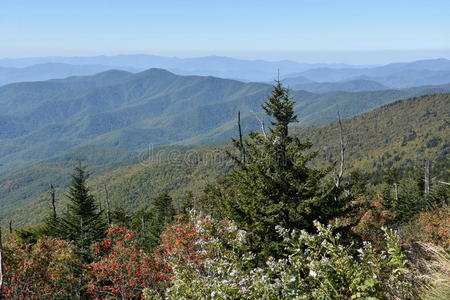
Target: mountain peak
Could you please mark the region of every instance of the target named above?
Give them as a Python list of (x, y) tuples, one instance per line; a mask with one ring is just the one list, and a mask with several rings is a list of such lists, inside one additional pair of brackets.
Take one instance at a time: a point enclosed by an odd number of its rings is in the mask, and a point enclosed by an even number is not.
[(161, 68), (151, 68), (149, 69), (138, 73), (135, 75), (146, 76), (178, 76), (166, 70)]

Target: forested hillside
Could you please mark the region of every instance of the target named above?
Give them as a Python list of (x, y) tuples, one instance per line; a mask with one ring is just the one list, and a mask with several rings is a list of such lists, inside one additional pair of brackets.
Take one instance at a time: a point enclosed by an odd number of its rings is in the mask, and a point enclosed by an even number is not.
[[(234, 135), (236, 131), (236, 114), (240, 110), (244, 125), (244, 134), (259, 127), (254, 115), (260, 111), (260, 105), (271, 89), (270, 85), (259, 83), (248, 83), (212, 77), (188, 76), (179, 76), (161, 69), (152, 69), (136, 74), (120, 71), (109, 71), (91, 76), (78, 77), (40, 82), (17, 83), (0, 87), (0, 175), (34, 162), (53, 157), (81, 146), (92, 144), (125, 150), (142, 151), (150, 145), (159, 146), (174, 144), (196, 145), (222, 141)], [(355, 92), (338, 92), (319, 94), (294, 90), (292, 94), (297, 101), (295, 109), (301, 120), (299, 126), (324, 124), (335, 121), (336, 105), (340, 107), (342, 118), (348, 118), (400, 99), (434, 93), (450, 92), (450, 85), (417, 87), (410, 89)]]
[[(155, 196), (163, 192), (169, 192), (176, 200), (176, 205), (190, 192), (198, 194), (209, 184), (230, 170), (231, 164), (223, 150), (230, 146), (226, 143), (208, 146), (194, 147), (178, 147), (172, 146), (150, 149), (137, 156), (130, 152), (98, 147), (87, 147), (41, 163), (10, 176), (2, 176), (0, 188), (3, 196), (1, 202), (2, 220), (14, 219), (16, 225), (39, 222), (48, 210), (48, 184), (57, 186), (58, 198), (63, 202), (64, 187), (69, 183), (68, 175), (78, 160), (84, 162), (92, 176), (89, 182), (95, 194), (103, 201), (105, 197), (105, 185), (106, 185), (112, 205), (136, 209), (149, 206)], [(399, 169), (405, 176), (423, 169), (425, 160), (431, 160), (433, 180), (449, 181), (449, 162), (448, 158), (450, 149), (449, 123), (450, 117), (450, 94), (426, 96), (400, 101), (374, 110), (368, 113), (343, 121), (343, 132), (346, 148), (347, 172), (358, 169), (374, 184), (379, 184), (388, 169)], [(304, 140), (310, 140), (319, 154), (314, 163), (318, 165), (326, 165), (339, 159), (339, 128), (336, 122), (328, 125), (293, 130), (293, 134)], [(330, 114), (335, 120), (337, 111), (333, 110)]]
[[(378, 174), (389, 168), (395, 168), (405, 173), (414, 168), (423, 168), (425, 160), (430, 160), (434, 166), (434, 174), (436, 178), (445, 181), (450, 179), (449, 167), (450, 141), (450, 94), (426, 96), (404, 100), (387, 105), (365, 114), (343, 121), (343, 130), (346, 146), (346, 154), (352, 167), (359, 169), (374, 175)], [(339, 132), (338, 127), (334, 124), (297, 130), (296, 134), (312, 141), (314, 146), (319, 152), (318, 161), (336, 160), (339, 152)], [(372, 182), (379, 182), (381, 178), (375, 175)]]
[[(305, 299), (421, 299), (422, 295), (447, 295), (449, 290), (439, 284), (445, 276), (448, 246), (448, 210), (450, 191), (447, 180), (448, 169), (450, 94), (438, 94), (400, 101), (356, 117), (319, 127), (293, 129), (288, 126), (299, 121), (294, 111), (295, 101), (278, 80), (262, 109), (272, 125), (260, 127), (260, 131), (234, 139), (229, 143), (198, 147), (169, 146), (150, 149), (138, 155), (129, 151), (93, 146), (78, 149), (5, 178), (9, 186), (2, 186), (1, 193), (9, 197), (9, 203), (1, 203), (2, 220), (8, 220), (10, 233), (4, 235), (5, 243), (1, 248), (6, 268), (1, 294), (13, 300), (29, 294), (38, 299), (44, 295), (50, 299), (74, 297), (132, 299), (138, 296), (146, 300), (169, 299), (200, 299), (207, 295), (223, 295), (232, 299), (292, 299), (294, 295), (303, 295)], [(64, 179), (64, 172), (71, 173), (70, 182)], [(92, 177), (85, 171), (88, 166), (92, 169)], [(44, 181), (52, 182), (46, 190)], [(423, 274), (432, 274), (432, 278), (424, 278)], [(36, 196), (27, 197), (27, 191)]]

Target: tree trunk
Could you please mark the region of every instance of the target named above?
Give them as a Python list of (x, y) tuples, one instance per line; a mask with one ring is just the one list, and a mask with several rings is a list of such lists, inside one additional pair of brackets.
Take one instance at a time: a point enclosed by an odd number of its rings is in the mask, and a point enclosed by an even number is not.
[(108, 190), (106, 184), (104, 186), (105, 191), (106, 203), (105, 202), (106, 206), (106, 213), (107, 217), (108, 225), (111, 226), (110, 207), (109, 200), (109, 195)]
[(53, 185), (50, 185), (50, 197), (52, 208), (53, 217), (56, 218), (56, 204), (55, 189)]
[(430, 162), (428, 159), (425, 164), (425, 175), (424, 182), (425, 180), (424, 189), (424, 194), (427, 195), (429, 194), (430, 190), (430, 184), (431, 186), (430, 177)]
[(396, 203), (398, 203), (399, 199), (398, 184), (396, 183), (394, 183), (394, 187), (395, 197)]
[(338, 174), (337, 173), (335, 184), (337, 188), (339, 188), (341, 183), (342, 178), (344, 173), (345, 163), (345, 148), (343, 134), (343, 129), (340, 115), (339, 108), (337, 112), (339, 129), (340, 143), (340, 166)]

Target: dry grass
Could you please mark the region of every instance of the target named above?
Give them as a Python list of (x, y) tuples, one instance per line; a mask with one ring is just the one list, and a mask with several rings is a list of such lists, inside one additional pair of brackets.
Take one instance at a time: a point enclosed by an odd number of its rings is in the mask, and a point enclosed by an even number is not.
[(432, 259), (426, 262), (426, 264), (428, 271), (428, 275), (425, 276), (426, 283), (421, 294), (421, 299), (426, 300), (446, 300), (450, 299), (450, 254), (443, 249), (439, 247), (429, 244), (422, 244), (422, 245)]

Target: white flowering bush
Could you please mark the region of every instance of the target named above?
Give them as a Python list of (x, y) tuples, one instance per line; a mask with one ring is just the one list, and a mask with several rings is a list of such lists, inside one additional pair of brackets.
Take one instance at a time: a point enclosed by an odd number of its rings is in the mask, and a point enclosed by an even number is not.
[[(169, 258), (174, 274), (171, 285), (165, 292), (165, 299), (409, 299), (410, 283), (408, 277), (407, 260), (399, 246), (399, 238), (395, 232), (384, 229), (386, 249), (376, 250), (368, 242), (358, 249), (350, 245), (344, 245), (338, 235), (333, 234), (335, 227), (314, 223), (318, 233), (313, 234), (302, 231), (288, 231), (282, 228), (277, 228), (278, 232), (284, 238), (286, 258), (282, 259), (269, 259), (265, 268), (249, 268), (247, 263), (254, 259), (254, 255), (237, 250), (245, 248), (245, 233), (240, 231), (231, 224), (215, 223), (198, 227), (199, 221), (193, 220), (199, 229), (208, 239), (201, 238), (196, 241), (196, 249), (204, 258), (201, 264), (177, 264), (180, 260), (176, 256)], [(146, 291), (147, 299), (160, 299), (161, 295)]]

